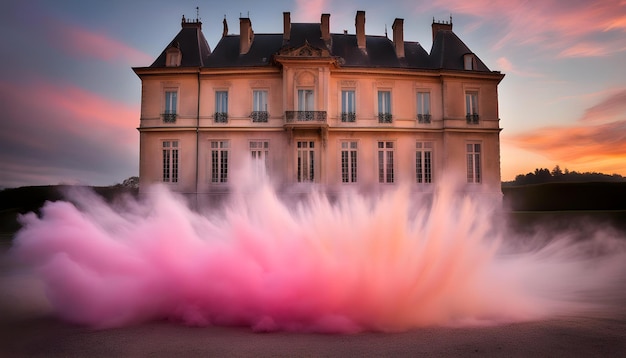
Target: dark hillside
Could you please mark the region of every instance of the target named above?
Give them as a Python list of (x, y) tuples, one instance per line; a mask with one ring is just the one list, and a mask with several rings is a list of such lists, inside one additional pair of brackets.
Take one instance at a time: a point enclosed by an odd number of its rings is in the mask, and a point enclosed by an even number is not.
[(505, 208), (514, 211), (560, 211), (583, 210), (587, 211), (600, 210), (626, 210), (626, 182), (585, 182), (579, 183), (573, 182), (550, 183), (515, 186), (502, 186)]
[[(70, 187), (66, 185), (58, 185), (54, 186), (34, 186), (0, 190), (0, 233), (13, 233), (19, 229), (20, 225), (17, 219), (17, 215), (32, 212), (38, 212), (46, 201), (56, 201), (64, 199), (64, 191)], [(134, 189), (121, 186), (108, 186), (106, 187), (89, 187), (106, 200), (110, 201), (122, 193), (137, 194), (137, 189)]]

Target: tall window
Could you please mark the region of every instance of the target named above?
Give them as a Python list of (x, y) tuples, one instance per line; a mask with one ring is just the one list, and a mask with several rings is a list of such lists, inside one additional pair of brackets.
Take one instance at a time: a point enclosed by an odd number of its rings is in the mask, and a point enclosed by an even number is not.
[(253, 166), (254, 170), (259, 174), (262, 174), (267, 171), (268, 167), (269, 147), (269, 141), (251, 141), (249, 144)]
[(341, 141), (341, 161), (342, 183), (353, 183), (357, 182), (357, 141)]
[(215, 115), (215, 122), (220, 123), (226, 123), (228, 119), (228, 91), (215, 91), (215, 106), (216, 110)]
[(430, 92), (417, 92), (417, 115), (418, 123), (431, 123), (430, 98)]
[(179, 141), (162, 141), (162, 169), (163, 167), (162, 176), (162, 181), (164, 182), (177, 183), (179, 175)]
[(342, 98), (342, 105), (341, 122), (355, 122), (356, 117), (355, 114), (355, 90), (342, 90), (341, 94)]
[(479, 120), (478, 103), (478, 92), (474, 91), (468, 91), (465, 96), (466, 106), (466, 118), (468, 124), (478, 124)]
[(379, 141), (378, 144), (378, 163), (379, 179), (379, 183), (394, 183), (394, 142), (388, 141)]
[(228, 179), (228, 153), (229, 141), (210, 141), (211, 153), (211, 183), (226, 183)]
[(467, 151), (467, 183), (481, 183), (481, 144), (477, 143), (469, 143), (466, 145)]
[(268, 120), (267, 90), (253, 90), (253, 111), (251, 115), (253, 122), (267, 122)]
[(378, 113), (379, 123), (392, 123), (391, 106), (391, 91), (378, 91)]
[(416, 142), (416, 179), (417, 183), (432, 183), (432, 168), (433, 152), (432, 154), (433, 142)]
[(315, 156), (314, 141), (297, 141), (297, 182), (313, 182), (315, 178)]
[(177, 113), (177, 90), (165, 90), (165, 105), (163, 117), (164, 122), (171, 123), (175, 122)]
[(298, 111), (311, 111), (315, 110), (314, 103), (314, 91), (311, 89), (299, 89), (298, 92)]

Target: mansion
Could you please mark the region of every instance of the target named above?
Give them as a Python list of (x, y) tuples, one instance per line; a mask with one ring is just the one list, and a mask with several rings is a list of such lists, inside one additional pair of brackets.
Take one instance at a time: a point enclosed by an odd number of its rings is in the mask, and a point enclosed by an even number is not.
[(330, 14), (322, 14), (319, 23), (291, 23), (290, 12), (283, 13), (283, 33), (254, 33), (250, 18), (239, 18), (240, 34), (229, 34), (226, 19), (221, 39), (212, 52), (203, 34), (200, 21), (183, 18), (180, 31), (150, 66), (132, 68), (142, 82), (142, 96), (140, 126), (140, 191), (155, 183), (163, 183), (178, 193), (204, 195), (225, 193), (241, 165), (249, 158), (258, 159), (265, 165), (272, 181), (282, 188), (305, 183), (315, 183), (331, 191), (337, 191), (348, 186), (368, 190), (409, 182), (413, 191), (430, 191), (439, 182), (452, 178), (467, 191), (500, 195), (500, 159), (498, 101), (498, 85), (505, 75), (489, 69), (452, 31), (452, 22), (432, 22), (432, 47), (429, 54), (418, 42), (404, 41), (403, 18), (393, 21), (391, 40), (387, 36), (365, 35), (365, 11), (356, 11), (355, 33), (330, 33)]

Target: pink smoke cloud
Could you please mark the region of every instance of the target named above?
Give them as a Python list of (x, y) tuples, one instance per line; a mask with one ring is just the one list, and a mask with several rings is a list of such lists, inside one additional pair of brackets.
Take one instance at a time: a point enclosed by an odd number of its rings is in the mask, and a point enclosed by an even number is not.
[[(404, 187), (373, 200), (349, 193), (332, 202), (321, 193), (313, 193), (295, 207), (285, 204), (265, 182), (247, 172), (249, 182), (235, 188), (230, 201), (220, 211), (220, 215), (203, 215), (188, 208), (182, 201), (161, 188), (153, 188), (143, 204), (132, 201), (112, 207), (88, 192), (75, 192), (70, 202), (47, 203), (40, 218), (32, 213), (22, 218), (25, 227), (15, 236), (14, 256), (32, 267), (44, 283), (47, 297), (59, 316), (68, 321), (99, 328), (114, 327), (164, 318), (194, 326), (219, 325), (246, 325), (257, 331), (304, 331), (348, 333), (364, 331), (400, 331), (422, 326), (491, 324), (541, 318), (547, 315), (577, 312), (579, 308), (589, 308), (593, 303), (571, 301), (578, 292), (605, 292), (624, 267), (625, 243), (599, 235), (598, 240), (575, 245), (559, 239), (541, 251), (499, 255), (498, 238), (491, 230), (494, 215), (489, 206), (472, 199), (453, 197), (451, 188), (440, 188), (432, 205), (415, 200)], [(614, 246), (601, 257), (586, 258), (579, 253), (599, 251), (606, 243)]]

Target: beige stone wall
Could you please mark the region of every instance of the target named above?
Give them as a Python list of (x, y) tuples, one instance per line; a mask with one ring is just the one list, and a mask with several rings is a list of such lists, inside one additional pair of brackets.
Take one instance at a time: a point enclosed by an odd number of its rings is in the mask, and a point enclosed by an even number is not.
[[(142, 80), (142, 101), (140, 127), (140, 184), (143, 191), (149, 184), (162, 182), (162, 162), (161, 145), (163, 140), (178, 140), (180, 144), (179, 183), (169, 185), (174, 191), (189, 193), (209, 193), (226, 191), (225, 184), (210, 184), (210, 141), (215, 140), (229, 140), (229, 181), (235, 180), (236, 170), (250, 154), (249, 145), (250, 140), (269, 141), (270, 162), (269, 166), (273, 180), (283, 187), (296, 182), (296, 141), (301, 140), (315, 141), (316, 145), (316, 181), (332, 190), (339, 190), (347, 185), (341, 183), (340, 144), (342, 140), (356, 140), (358, 144), (358, 185), (365, 188), (378, 187), (377, 142), (381, 140), (395, 142), (394, 163), (396, 183), (407, 182), (417, 191), (430, 190), (433, 185), (416, 185), (415, 180), (415, 144), (417, 140), (433, 142), (433, 183), (456, 177), (468, 191), (500, 192), (499, 131), (497, 88), (500, 77), (462, 72), (438, 74), (428, 71), (345, 69), (335, 67), (330, 63), (297, 62), (286, 64), (282, 69), (216, 70), (163, 69), (138, 73)], [(301, 87), (315, 90), (315, 110), (327, 111), (327, 121), (322, 125), (304, 128), (295, 127), (292, 132), (285, 125), (285, 111), (297, 109), (297, 91)], [(481, 184), (465, 185), (467, 142), (482, 143)], [(253, 89), (268, 90), (268, 110), (270, 115), (268, 123), (253, 123), (251, 117)], [(356, 93), (356, 123), (341, 123), (341, 89), (354, 89)], [(389, 124), (378, 123), (377, 90), (391, 90), (393, 122)], [(418, 91), (430, 92), (432, 121), (429, 125), (416, 123), (416, 95)], [(166, 89), (178, 89), (178, 115), (175, 123), (164, 123), (161, 115), (164, 109), (164, 94)], [(467, 125), (465, 114), (465, 92), (469, 90), (479, 92), (479, 124)], [(215, 91), (228, 91), (228, 123), (214, 123)]]

